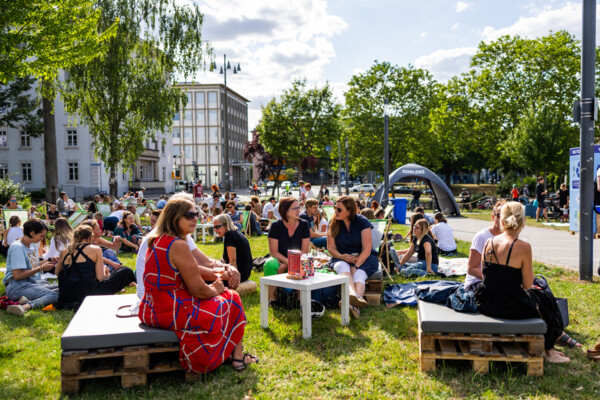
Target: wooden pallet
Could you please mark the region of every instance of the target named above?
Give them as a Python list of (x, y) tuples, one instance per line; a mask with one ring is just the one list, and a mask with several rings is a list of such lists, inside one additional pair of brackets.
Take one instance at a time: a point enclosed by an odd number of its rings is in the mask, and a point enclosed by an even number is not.
[(420, 367), (421, 371), (432, 371), (436, 369), (436, 360), (464, 360), (471, 361), (474, 372), (482, 374), (489, 373), (489, 361), (516, 362), (527, 362), (527, 376), (543, 376), (543, 369), (544, 335), (507, 335), (485, 334), (443, 333), (425, 333), (421, 331), (421, 324), (419, 320), (419, 341)]
[[(184, 371), (179, 361), (179, 343), (159, 343), (153, 345), (133, 346), (118, 348), (107, 348), (94, 350), (72, 351), (63, 351), (61, 358), (61, 380), (63, 393), (75, 393), (79, 391), (81, 382), (85, 380), (113, 377), (121, 377), (121, 387), (128, 388), (147, 384), (147, 374), (164, 373), (175, 371)], [(201, 375), (186, 372), (185, 375), (186, 381), (198, 380)]]

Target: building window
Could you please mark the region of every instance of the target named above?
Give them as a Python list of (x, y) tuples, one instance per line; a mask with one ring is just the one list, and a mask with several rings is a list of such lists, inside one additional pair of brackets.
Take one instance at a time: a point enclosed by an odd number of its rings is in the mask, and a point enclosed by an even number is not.
[(179, 145), (173, 145), (173, 157), (179, 157), (181, 152), (180, 147)]
[(162, 167), (162, 181), (165, 182), (166, 182), (166, 167)]
[(193, 159), (193, 146), (191, 145), (185, 145), (184, 148), (185, 157), (188, 158)]
[(205, 143), (206, 140), (205, 135), (205, 128), (203, 127), (197, 127), (196, 130), (196, 139), (197, 143)]
[(3, 179), (7, 177), (8, 175), (8, 164), (6, 163), (0, 163), (0, 179)]
[(217, 106), (217, 92), (208, 92), (208, 107), (211, 108), (216, 108)]
[(32, 174), (31, 163), (23, 163), (21, 164), (22, 178), (23, 182), (31, 182), (32, 178)]
[(172, 137), (175, 138), (180, 138), (180, 132), (179, 128), (177, 128), (173, 130)]
[(209, 125), (217, 125), (218, 121), (218, 115), (216, 110), (210, 110), (209, 113)]
[(209, 128), (210, 143), (218, 143), (218, 128), (216, 127), (213, 127)]
[(78, 181), (79, 177), (78, 162), (68, 162), (68, 171), (69, 181)]
[(196, 125), (205, 125), (205, 111), (203, 110), (197, 110), (196, 113)]
[(192, 111), (190, 110), (186, 110), (184, 113), (184, 120), (187, 121), (192, 122)]
[(197, 92), (195, 93), (196, 101), (196, 108), (204, 108), (205, 95), (204, 92)]
[(164, 154), (166, 150), (165, 144), (165, 140), (163, 139), (161, 142), (161, 151), (163, 155), (164, 155)]
[(0, 130), (0, 148), (8, 148), (7, 133), (7, 131), (5, 130)]
[(175, 121), (179, 121), (180, 117), (179, 112), (176, 112), (173, 119)]
[(20, 138), (21, 148), (30, 148), (31, 146), (31, 136), (27, 133), (23, 131), (21, 131), (20, 134)]
[(185, 95), (187, 99), (186, 106), (186, 108), (191, 108), (192, 106), (192, 94), (188, 92), (186, 92)]
[(184, 139), (189, 139), (191, 142), (192, 136), (192, 132), (193, 132), (192, 128), (184, 128)]
[(77, 147), (78, 143), (77, 132), (75, 129), (68, 129), (67, 132), (67, 146), (70, 147)]

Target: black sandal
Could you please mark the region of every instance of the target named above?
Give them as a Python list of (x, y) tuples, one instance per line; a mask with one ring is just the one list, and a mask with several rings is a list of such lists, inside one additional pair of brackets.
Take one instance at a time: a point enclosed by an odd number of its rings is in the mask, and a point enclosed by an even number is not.
[[(245, 370), (248, 365), (255, 364), (260, 362), (259, 358), (250, 354), (246, 352), (244, 354), (242, 359), (238, 359), (232, 358), (231, 361), (231, 365), (234, 370), (238, 372), (243, 372), (241, 371)], [(247, 357), (255, 361), (252, 363), (246, 363), (246, 361), (245, 361)], [(233, 363), (239, 363), (242, 364), (236, 367)]]
[(566, 333), (565, 333), (558, 339), (557, 344), (559, 344), (564, 345), (570, 347), (568, 348), (581, 347), (581, 345), (577, 346), (579, 343), (578, 341), (574, 339)]

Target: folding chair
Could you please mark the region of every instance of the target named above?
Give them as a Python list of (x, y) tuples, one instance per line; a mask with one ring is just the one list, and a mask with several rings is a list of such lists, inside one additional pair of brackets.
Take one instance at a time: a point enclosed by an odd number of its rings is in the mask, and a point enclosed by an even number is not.
[(96, 204), (96, 208), (98, 211), (98, 212), (102, 213), (103, 217), (104, 218), (109, 217), (112, 212), (112, 211), (109, 204), (103, 203), (94, 203)]
[(67, 218), (68, 221), (72, 228), (75, 228), (84, 221), (88, 217), (88, 213), (84, 211), (75, 211), (72, 215)]
[(20, 219), (22, 223), (26, 222), (28, 219), (28, 211), (26, 210), (14, 210), (6, 209), (6, 208), (2, 210), (2, 214), (4, 223), (5, 230), (9, 228), (8, 224), (10, 219), (13, 215), (17, 215)]
[(384, 215), (383, 219), (387, 219), (390, 218), (392, 212), (395, 206), (392, 204), (388, 204), (385, 209), (384, 211)]
[(140, 217), (146, 213), (150, 207), (148, 206), (137, 206), (136, 209), (136, 214)]
[(157, 207), (154, 201), (152, 200), (148, 200), (147, 202), (152, 211), (158, 210), (157, 209)]
[(334, 215), (335, 206), (322, 206), (323, 213), (328, 221), (331, 221)]
[[(379, 262), (381, 263), (382, 270), (386, 272), (387, 276), (391, 279), (391, 275), (389, 267), (390, 259), (387, 245), (388, 243), (388, 238), (387, 238), (391, 223), (391, 218), (386, 219), (372, 220), (369, 220), (374, 227), (372, 231), (372, 245), (374, 250), (377, 251), (378, 255)], [(382, 258), (384, 249), (386, 252), (386, 263)]]
[(247, 236), (250, 236), (251, 232), (251, 223), (250, 225), (251, 217), (251, 211), (243, 211), (242, 214), (242, 229), (243, 233)]

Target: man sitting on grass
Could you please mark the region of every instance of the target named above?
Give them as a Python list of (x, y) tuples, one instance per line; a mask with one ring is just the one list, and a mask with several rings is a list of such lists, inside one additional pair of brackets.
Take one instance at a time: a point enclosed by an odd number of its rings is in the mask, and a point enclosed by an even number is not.
[(313, 198), (308, 198), (305, 203), (305, 212), (300, 213), (299, 217), (305, 220), (309, 223), (310, 229), (310, 242), (318, 248), (327, 248), (327, 232), (320, 232), (318, 224), (316, 223), (318, 212), (319, 203), (317, 199)]
[(3, 282), (6, 288), (6, 294), (11, 301), (16, 301), (20, 304), (8, 306), (7, 312), (21, 317), (30, 309), (42, 308), (58, 301), (58, 285), (50, 283), (41, 277), (41, 273), (51, 270), (57, 263), (56, 257), (40, 264), (36, 245), (44, 238), (48, 230), (46, 224), (36, 218), (25, 222), (23, 226), (24, 237), (12, 243), (7, 253), (6, 272)]

